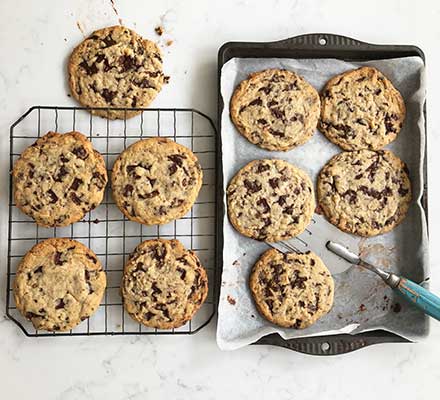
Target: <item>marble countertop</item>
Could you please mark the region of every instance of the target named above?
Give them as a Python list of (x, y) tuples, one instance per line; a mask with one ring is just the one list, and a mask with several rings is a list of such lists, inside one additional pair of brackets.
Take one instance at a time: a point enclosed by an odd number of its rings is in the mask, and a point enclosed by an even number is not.
[[(333, 357), (311, 357), (278, 348), (253, 346), (233, 352), (221, 352), (215, 344), (215, 321), (197, 335), (174, 337), (124, 337), (26, 338), (15, 325), (4, 317), (6, 266), (8, 151), (8, 131), (10, 124), (31, 105), (75, 105), (69, 96), (65, 76), (66, 60), (72, 48), (95, 29), (121, 21), (146, 37), (156, 40), (163, 46), (166, 73), (172, 76), (170, 83), (156, 99), (154, 106), (194, 107), (216, 119), (217, 93), (217, 50), (224, 42), (236, 40), (270, 41), (310, 32), (334, 32), (369, 42), (419, 45), (426, 53), (428, 71), (428, 112), (430, 195), (431, 289), (440, 294), (440, 246), (431, 245), (440, 241), (440, 187), (434, 180), (434, 172), (440, 169), (440, 159), (435, 152), (440, 150), (440, 95), (436, 88), (440, 87), (440, 54), (438, 50), (440, 35), (440, 3), (426, 0), (417, 4), (409, 0), (371, 1), (364, 3), (350, 1), (270, 0), (259, 2), (248, 0), (235, 1), (167, 0), (157, 2), (110, 0), (45, 1), (3, 0), (0, 4), (0, 42), (2, 53), (0, 68), (0, 131), (4, 137), (1, 141), (0, 240), (2, 258), (0, 272), (0, 398), (23, 399), (137, 399), (159, 398), (204, 400), (225, 398), (254, 399), (340, 399), (399, 398), (425, 399), (435, 395), (440, 377), (440, 323), (432, 321), (430, 336), (421, 343), (378, 345), (346, 355)], [(161, 39), (153, 31), (160, 24), (166, 29)]]

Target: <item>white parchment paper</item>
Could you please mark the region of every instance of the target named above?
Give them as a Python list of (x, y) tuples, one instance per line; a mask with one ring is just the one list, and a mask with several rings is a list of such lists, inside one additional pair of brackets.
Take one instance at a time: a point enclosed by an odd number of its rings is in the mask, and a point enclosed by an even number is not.
[[(397, 140), (387, 147), (406, 162), (410, 171), (413, 191), (413, 202), (407, 217), (403, 223), (390, 233), (369, 239), (355, 238), (360, 253), (366, 260), (419, 282), (424, 280), (428, 273), (428, 256), (426, 219), (420, 202), (423, 189), (423, 166), (425, 139), (423, 108), (425, 100), (425, 78), (423, 61), (417, 57), (351, 63), (333, 59), (232, 59), (223, 66), (221, 76), (221, 93), (225, 106), (221, 115), (224, 191), (234, 174), (251, 160), (265, 158), (280, 158), (291, 162), (309, 173), (315, 183), (318, 172), (330, 158), (341, 150), (317, 131), (311, 140), (304, 145), (287, 152), (273, 152), (261, 149), (249, 142), (237, 132), (229, 117), (229, 102), (235, 87), (251, 73), (268, 68), (282, 68), (292, 70), (300, 74), (319, 91), (332, 76), (364, 65), (375, 66), (385, 74), (403, 95), (407, 109), (407, 116)], [(375, 275), (358, 267), (353, 267), (341, 273), (327, 264), (335, 280), (335, 301), (331, 312), (309, 328), (301, 330), (287, 329), (275, 326), (260, 316), (254, 305), (248, 286), (248, 279), (251, 268), (262, 253), (268, 249), (267, 245), (241, 235), (230, 225), (226, 212), (223, 223), (224, 235), (223, 264), (217, 334), (217, 342), (220, 348), (226, 350), (236, 349), (249, 344), (270, 333), (278, 333), (284, 338), (288, 338), (345, 333), (356, 333), (377, 329), (385, 329), (415, 341), (427, 335), (429, 328), (428, 318), (398, 297)], [(336, 233), (334, 240), (343, 243), (348, 234)], [(321, 254), (325, 264), (326, 260), (324, 249), (313, 249)], [(226, 197), (223, 201), (226, 209)]]

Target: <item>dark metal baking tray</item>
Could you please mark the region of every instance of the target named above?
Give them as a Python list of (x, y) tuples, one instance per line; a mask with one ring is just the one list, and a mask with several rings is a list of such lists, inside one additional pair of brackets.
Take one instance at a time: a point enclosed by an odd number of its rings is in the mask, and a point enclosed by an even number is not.
[[(339, 35), (324, 33), (315, 33), (297, 36), (276, 42), (226, 42), (218, 51), (218, 85), (219, 89), (218, 100), (218, 116), (219, 132), (221, 133), (221, 116), (224, 106), (220, 91), (220, 79), (222, 66), (232, 58), (295, 58), (299, 59), (314, 58), (333, 58), (348, 61), (360, 61), (386, 59), (419, 56), (425, 64), (425, 55), (420, 48), (410, 45), (379, 45), (362, 42), (358, 40)], [(382, 330), (377, 330), (354, 335), (344, 334), (338, 335), (310, 337), (286, 340), (275, 334), (267, 335), (253, 344), (280, 346), (295, 351), (312, 355), (334, 355), (346, 353), (375, 344), (409, 342), (406, 338)], [(425, 139), (424, 178), (424, 190), (422, 203), (428, 223), (427, 190), (427, 162), (426, 141)], [(220, 133), (218, 141), (218, 169), (222, 170), (221, 137)], [(218, 230), (218, 246), (220, 255), (223, 247), (222, 232)], [(223, 192), (218, 190), (218, 205), (222, 207)], [(221, 175), (219, 181), (220, 188), (224, 188)], [(218, 214), (220, 219), (225, 211), (221, 209)], [(425, 106), (425, 136), (426, 134), (426, 104)], [(218, 265), (223, 265), (220, 257)]]

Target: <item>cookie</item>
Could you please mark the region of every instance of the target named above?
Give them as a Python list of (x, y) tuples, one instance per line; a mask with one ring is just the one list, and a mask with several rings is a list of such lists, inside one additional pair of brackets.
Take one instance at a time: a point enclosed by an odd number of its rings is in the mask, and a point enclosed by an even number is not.
[(311, 138), (317, 126), (320, 109), (320, 99), (316, 90), (299, 75), (291, 71), (275, 69), (269, 69), (251, 74), (247, 79), (241, 82), (234, 92), (231, 100), (230, 113), (233, 122), (240, 133), (252, 143), (268, 150), (274, 150), (285, 151), (305, 143)]
[(315, 253), (309, 252), (304, 254), (290, 253), (283, 253), (271, 248), (264, 253), (253, 267), (250, 277), (249, 286), (257, 308), (261, 315), (269, 321), (279, 326), (298, 329), (307, 328), (331, 310), (333, 304), (334, 290), (333, 278), (321, 259)]
[(13, 193), (16, 206), (23, 212), (34, 219), (37, 224), (45, 227), (66, 226), (82, 219), (86, 213), (100, 204), (103, 198), (107, 181), (107, 173), (105, 163), (100, 153), (93, 149), (91, 142), (81, 133), (73, 131), (65, 134), (50, 132), (40, 138), (23, 152), (14, 165), (12, 174), (13, 178)]
[[(164, 75), (162, 71), (162, 59), (161, 52), (156, 44), (148, 40), (144, 39), (135, 32), (123, 26), (112, 26), (96, 31), (75, 48), (71, 55), (68, 66), (69, 83), (73, 96), (83, 105), (87, 107), (106, 107), (141, 108), (149, 105), (160, 91), (164, 82)], [(93, 114), (112, 119), (121, 119), (133, 117), (142, 111), (132, 110), (123, 111), (114, 110), (91, 110)]]
[(274, 242), (292, 238), (303, 232), (311, 220), (315, 207), (315, 203), (312, 182), (305, 172), (283, 160), (275, 159), (265, 159), (263, 160), (254, 160), (241, 169), (232, 179), (229, 184), (227, 190), (228, 213), (230, 221), (236, 230), (244, 235), (261, 241)]
[(112, 169), (112, 187), (114, 200), (121, 211), (131, 220), (147, 225), (158, 224), (164, 224), (184, 216), (191, 208), (197, 197), (202, 184), (203, 176), (202, 170), (197, 158), (190, 149), (173, 141), (163, 138), (156, 137), (139, 141), (133, 144), (120, 154)]
[(378, 150), (395, 140), (403, 124), (406, 111), (404, 101), (401, 95), (388, 79), (377, 69), (370, 67), (363, 67), (334, 77), (326, 84), (321, 97), (321, 117), (318, 129), (325, 134), (328, 139), (345, 150), (358, 150), (363, 149)]
[(30, 320), (37, 330), (58, 331), (68, 331), (93, 314), (97, 309), (101, 301), (106, 285), (106, 275), (99, 260), (93, 252), (80, 242), (64, 238), (52, 238), (43, 241), (34, 246), (24, 257), (18, 267), (13, 287), (15, 301), (17, 308), (26, 318)]
[(390, 231), (405, 218), (411, 202), (411, 185), (406, 165), (395, 155), (391, 151), (383, 150), (379, 151), (359, 150), (357, 151), (340, 153), (330, 160), (321, 171), (318, 178), (317, 189), (318, 202), (328, 220), (342, 230), (351, 233), (362, 236), (373, 236)]
[(195, 253), (187, 249), (177, 240), (154, 239), (156, 240), (147, 240), (138, 245), (130, 257), (124, 269), (121, 290), (125, 308), (134, 320), (146, 326), (161, 329), (170, 329), (180, 327), (190, 320), (202, 305), (208, 294), (208, 280), (206, 272)]

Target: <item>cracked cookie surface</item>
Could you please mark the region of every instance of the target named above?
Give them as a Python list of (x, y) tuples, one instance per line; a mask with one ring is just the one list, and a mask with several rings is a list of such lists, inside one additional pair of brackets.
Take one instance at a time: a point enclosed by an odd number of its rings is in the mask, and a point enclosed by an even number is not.
[(344, 152), (337, 155), (328, 162), (321, 171), (318, 178), (317, 191), (318, 202), (328, 220), (337, 227), (344, 231), (362, 236), (373, 236), (390, 231), (405, 218), (411, 202), (411, 185), (406, 165), (395, 155), (391, 151), (383, 150), (378, 151), (361, 150), (350, 152)]
[(305, 172), (284, 160), (274, 159), (253, 160), (240, 170), (231, 180), (227, 189), (228, 214), (230, 221), (236, 230), (246, 236), (263, 241), (274, 242), (294, 237), (303, 232), (311, 220), (315, 207), (315, 203), (312, 182)]
[(322, 92), (321, 99), (321, 117), (318, 128), (331, 141), (345, 150), (356, 150), (363, 149), (378, 150), (395, 140), (402, 127), (406, 111), (404, 101), (401, 95), (388, 79), (377, 69), (370, 67), (363, 67), (333, 77), (326, 85)]
[(43, 241), (34, 246), (24, 257), (18, 267), (13, 289), (15, 301), (17, 308), (38, 330), (57, 331), (68, 331), (90, 316), (97, 310), (103, 295), (106, 285), (106, 276), (98, 259), (92, 251), (81, 243), (73, 240), (62, 238), (51, 238)]
[[(102, 29), (96, 31), (75, 48), (71, 55), (68, 67), (69, 81), (72, 94), (80, 103), (87, 107), (124, 107), (128, 108), (147, 107), (160, 91), (164, 82), (164, 75), (162, 69), (162, 58), (160, 50), (156, 44), (139, 36), (136, 32), (121, 26), (115, 26)], [(131, 117), (140, 113), (140, 111), (96, 110), (92, 110), (93, 114), (112, 119), (122, 119)]]
[(322, 261), (316, 254), (309, 252), (304, 254), (290, 253), (283, 253), (274, 249), (270, 249), (263, 254), (254, 266), (251, 273), (249, 283), (251, 292), (258, 310), (262, 316), (274, 324), (284, 327), (302, 329), (311, 325), (331, 310), (333, 304), (334, 290), (334, 283), (330, 273)]
[(132, 318), (146, 326), (161, 329), (168, 329), (180, 327), (190, 320), (202, 305), (208, 294), (208, 278), (205, 270), (201, 265), (197, 255), (183, 246), (178, 240), (155, 239), (145, 241), (138, 245), (130, 257), (124, 269), (121, 289), (125, 308)]
[(13, 187), (15, 204), (23, 212), (34, 219), (38, 225), (49, 227), (58, 226), (66, 226), (82, 219), (86, 213), (100, 204), (103, 198), (107, 180), (107, 173), (105, 163), (100, 153), (93, 149), (91, 142), (83, 135), (78, 132), (71, 132), (63, 134), (53, 132), (49, 132), (24, 151), (14, 165), (13, 172)]
[(202, 185), (203, 173), (197, 158), (190, 149), (171, 140), (164, 138), (157, 137), (138, 141), (130, 146), (120, 154), (112, 169), (112, 184), (113, 196), (118, 207), (129, 219), (148, 225), (163, 224), (182, 217), (190, 210), (196, 199)]
[(320, 98), (315, 89), (299, 75), (291, 71), (275, 69), (269, 69), (251, 74), (248, 79), (241, 82), (235, 90), (231, 100), (230, 112), (232, 120), (240, 133), (252, 143), (269, 150), (278, 150), (285, 151), (305, 143), (311, 138), (317, 126), (320, 110)]

